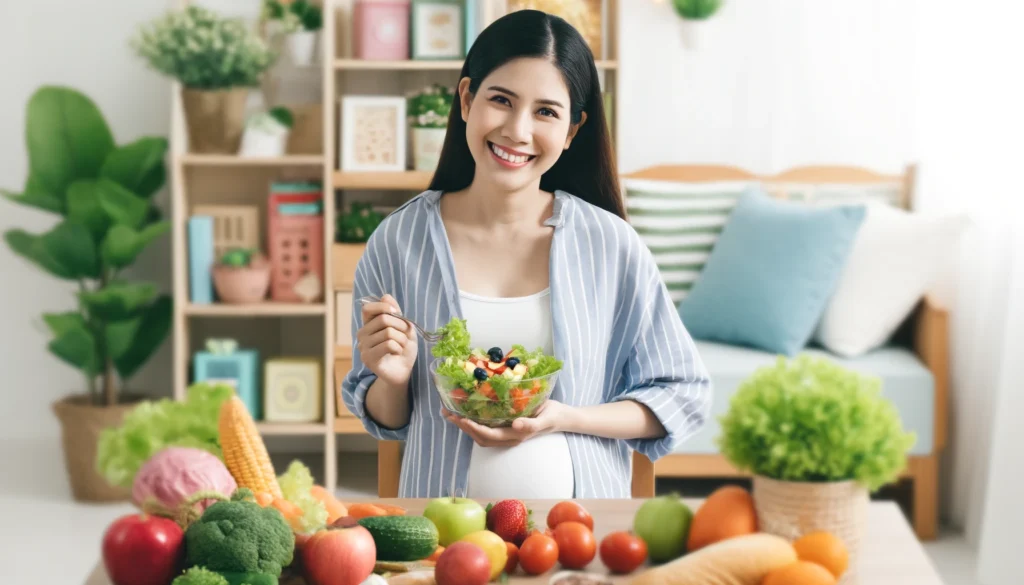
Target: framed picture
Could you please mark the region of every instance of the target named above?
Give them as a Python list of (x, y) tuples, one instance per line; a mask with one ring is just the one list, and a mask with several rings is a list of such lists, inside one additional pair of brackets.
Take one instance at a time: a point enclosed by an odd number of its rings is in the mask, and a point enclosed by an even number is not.
[(411, 59), (464, 59), (465, 17), (463, 0), (413, 0), (411, 18), (412, 38)]
[(344, 171), (404, 171), (406, 160), (406, 98), (398, 96), (342, 96), (341, 101), (341, 138), (339, 167)]

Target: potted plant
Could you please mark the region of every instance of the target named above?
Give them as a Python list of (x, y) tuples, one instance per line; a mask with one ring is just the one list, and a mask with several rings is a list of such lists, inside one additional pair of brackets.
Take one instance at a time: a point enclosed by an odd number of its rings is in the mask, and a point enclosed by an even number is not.
[(306, 66), (316, 63), (319, 34), (322, 27), (322, 8), (305, 0), (265, 0), (263, 7), (263, 16), (267, 23), (271, 36), (277, 38), (283, 37), (288, 47), (288, 51), (294, 64), (300, 66)]
[(336, 242), (341, 243), (366, 243), (373, 232), (380, 224), (384, 218), (383, 214), (373, 209), (372, 204), (363, 202), (351, 202), (350, 210), (339, 214), (337, 219)]
[(240, 157), (276, 157), (283, 156), (287, 149), (287, 142), (294, 123), (294, 118), (290, 110), (284, 107), (279, 106), (272, 108), (266, 112), (262, 112), (252, 115), (247, 121), (239, 153)]
[(700, 45), (699, 39), (707, 20), (720, 9), (723, 0), (672, 0), (672, 4), (675, 11), (683, 20), (682, 29), (684, 46), (693, 49)]
[(870, 493), (897, 479), (906, 466), (906, 454), (917, 438), (913, 433), (904, 432), (897, 409), (880, 392), (880, 380), (843, 367), (827, 358), (801, 354), (790, 360), (780, 356), (774, 365), (760, 368), (744, 381), (731, 399), (728, 411), (720, 418), (721, 434), (717, 441), (723, 455), (738, 469), (753, 473), (753, 494), (760, 530), (792, 539), (816, 530), (829, 531), (843, 540), (850, 552), (850, 569), (843, 579), (852, 579)]
[(258, 86), (263, 75), (274, 63), (276, 55), (255, 31), (251, 30), (239, 19), (222, 18), (212, 11), (191, 3), (185, 10), (169, 12), (142, 29), (132, 41), (133, 48), (153, 69), (178, 81), (181, 85), (181, 97), (192, 152), (237, 154), (242, 135), (249, 91)]
[(433, 84), (408, 96), (408, 117), (412, 134), (414, 169), (421, 171), (433, 171), (437, 166), (445, 138), (448, 118), (454, 99), (454, 90), (441, 84)]
[(269, 289), (271, 276), (271, 265), (262, 254), (255, 250), (245, 249), (232, 249), (227, 251), (212, 269), (214, 285), (220, 300), (225, 303), (238, 304), (257, 303), (264, 300)]
[(6, 231), (3, 238), (14, 253), (57, 279), (77, 285), (74, 306), (63, 312), (43, 313), (42, 318), (51, 335), (47, 348), (56, 358), (82, 372), (83, 387), (51, 405), (61, 424), (66, 467), (74, 498), (83, 501), (125, 500), (127, 491), (109, 485), (94, 469), (99, 431), (119, 423), (124, 414), (145, 394), (126, 392), (127, 381), (147, 362), (169, 333), (172, 314), (171, 297), (158, 293), (156, 284), (131, 280), (125, 273), (149, 244), (164, 235), (170, 228), (152, 199), (165, 183), (167, 142), (163, 137), (146, 136), (118, 145), (97, 105), (88, 97), (70, 87), (44, 86), (31, 95), (25, 114), (29, 173), (22, 194), (4, 193), (9, 200), (54, 214), (59, 221), (41, 234), (15, 228)]

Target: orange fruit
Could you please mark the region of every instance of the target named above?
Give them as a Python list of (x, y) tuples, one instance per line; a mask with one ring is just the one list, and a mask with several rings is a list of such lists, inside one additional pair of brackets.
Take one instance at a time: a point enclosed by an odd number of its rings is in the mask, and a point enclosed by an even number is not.
[(797, 561), (797, 562), (775, 570), (765, 576), (761, 585), (835, 585), (837, 581), (835, 576), (822, 566), (808, 561)]
[(711, 493), (694, 513), (690, 526), (686, 544), (688, 552), (693, 552), (715, 543), (735, 537), (758, 532), (758, 521), (752, 494), (742, 487), (729, 485), (722, 487)]
[(796, 540), (793, 544), (799, 560), (810, 561), (822, 566), (831, 572), (838, 580), (848, 568), (849, 560), (849, 554), (846, 546), (840, 538), (829, 532), (820, 531), (807, 534)]

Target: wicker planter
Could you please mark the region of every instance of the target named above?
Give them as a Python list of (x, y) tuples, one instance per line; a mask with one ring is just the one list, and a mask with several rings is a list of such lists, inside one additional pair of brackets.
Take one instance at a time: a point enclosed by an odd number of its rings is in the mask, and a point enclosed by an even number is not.
[(239, 150), (244, 128), (246, 105), (250, 88), (235, 88), (227, 90), (197, 90), (185, 88), (182, 92), (182, 101), (189, 139), (190, 151), (196, 153), (236, 154)]
[(849, 552), (849, 568), (839, 581), (839, 585), (852, 585), (857, 583), (860, 543), (864, 533), (870, 496), (867, 490), (853, 481), (822, 483), (780, 481), (756, 475), (753, 479), (753, 498), (755, 503), (760, 531), (794, 540), (810, 532), (825, 531), (832, 533), (843, 541)]
[(130, 501), (131, 489), (111, 485), (96, 470), (97, 447), (99, 436), (103, 430), (120, 424), (125, 414), (136, 406), (141, 397), (122, 397), (122, 402), (113, 406), (104, 406), (91, 404), (87, 395), (82, 394), (68, 396), (54, 402), (52, 408), (60, 423), (65, 466), (74, 500), (82, 502), (105, 502)]

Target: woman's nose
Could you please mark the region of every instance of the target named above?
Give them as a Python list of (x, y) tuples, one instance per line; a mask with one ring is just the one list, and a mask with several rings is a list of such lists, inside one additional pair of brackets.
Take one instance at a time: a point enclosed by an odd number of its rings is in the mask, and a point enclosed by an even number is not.
[(528, 143), (532, 130), (532, 122), (527, 111), (514, 111), (509, 116), (503, 128), (503, 136), (514, 142), (521, 143)]

